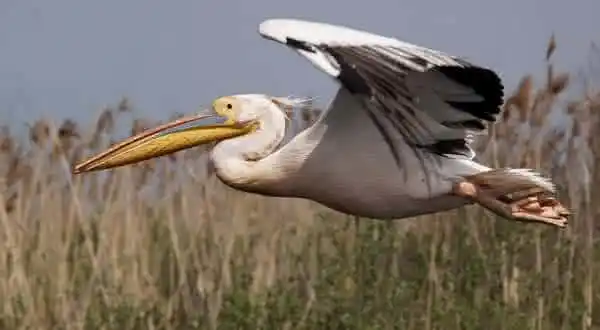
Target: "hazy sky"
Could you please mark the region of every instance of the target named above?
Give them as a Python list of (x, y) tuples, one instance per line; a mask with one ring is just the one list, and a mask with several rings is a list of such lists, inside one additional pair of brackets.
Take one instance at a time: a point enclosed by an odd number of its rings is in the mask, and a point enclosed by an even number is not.
[(20, 122), (43, 115), (54, 117), (72, 116), (80, 120), (96, 115), (103, 105), (114, 103), (122, 96), (130, 97), (139, 111), (159, 119), (166, 118), (172, 111), (193, 112), (216, 97), (227, 94), (261, 92), (276, 95), (313, 95), (325, 103), (333, 95), (335, 84), (306, 61), (280, 45), (262, 39), (257, 33), (257, 25), (264, 19), (278, 17), (302, 18), (343, 24), (398, 38), (458, 55), (497, 69), (511, 88), (524, 72), (542, 73), (545, 44), (552, 32), (556, 33), (559, 45), (557, 60), (563, 68), (576, 69), (584, 65), (591, 41), (600, 40), (600, 0), (453, 0), (371, 0), (365, 1), (343, 0), (260, 0), (246, 1), (222, 0), (216, 1), (184, 0), (109, 0), (95, 1), (73, 0), (0, 0), (0, 120)]

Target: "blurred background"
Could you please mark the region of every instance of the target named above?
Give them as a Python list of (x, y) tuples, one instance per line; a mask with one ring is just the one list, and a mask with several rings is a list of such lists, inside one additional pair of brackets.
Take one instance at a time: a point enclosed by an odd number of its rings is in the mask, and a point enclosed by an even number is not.
[[(600, 245), (597, 240), (600, 191), (600, 145), (594, 133), (600, 128), (600, 35), (600, 2), (594, 0), (408, 1), (212, 1), (107, 0), (92, 2), (69, 0), (0, 0), (0, 319), (0, 329), (570, 329), (596, 329), (600, 323)], [(313, 108), (298, 110), (297, 127), (309, 125), (331, 98), (337, 85), (294, 53), (257, 35), (257, 26), (262, 20), (277, 17), (300, 18), (347, 25), (447, 52), (495, 69), (505, 81), (507, 98), (502, 117), (477, 144), (480, 159), (493, 166), (530, 167), (552, 177), (559, 187), (561, 200), (576, 213), (567, 230), (506, 221), (476, 206), (394, 222), (349, 217), (304, 200), (261, 197), (232, 190), (218, 182), (207, 163), (207, 149), (200, 148), (113, 171), (75, 177), (70, 174), (71, 165), (124, 137), (184, 113), (192, 113), (223, 94), (258, 93), (317, 97)]]

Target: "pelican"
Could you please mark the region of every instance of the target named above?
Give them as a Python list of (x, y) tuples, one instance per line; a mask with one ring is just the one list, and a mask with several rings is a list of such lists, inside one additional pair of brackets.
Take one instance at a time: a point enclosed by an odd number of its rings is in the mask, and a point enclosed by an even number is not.
[(209, 155), (219, 180), (233, 188), (262, 195), (309, 199), (343, 213), (370, 218), (390, 220), (440, 212), (475, 203), (507, 219), (566, 227), (569, 212), (555, 197), (556, 189), (551, 180), (530, 169), (491, 168), (477, 162), (471, 145), (473, 137), (486, 131), (486, 125), (494, 122), (501, 110), (504, 98), (502, 81), (494, 71), (451, 55), (391, 38), (342, 26), (292, 19), (270, 19), (260, 23), (258, 31), (263, 38), (285, 45), (339, 83), (339, 89), (330, 104), (313, 125), (303, 130), (286, 143), (283, 142), (290, 108), (303, 105), (307, 99), (256, 94), (242, 94), (220, 97), (212, 102), (212, 108), (138, 134), (75, 166), (72, 172), (81, 173), (107, 169), (134, 163), (210, 142), (217, 142)]

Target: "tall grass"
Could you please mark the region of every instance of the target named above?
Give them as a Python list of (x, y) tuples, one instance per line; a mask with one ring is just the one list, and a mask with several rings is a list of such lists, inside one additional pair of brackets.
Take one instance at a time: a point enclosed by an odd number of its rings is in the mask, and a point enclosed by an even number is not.
[[(533, 167), (554, 178), (560, 188), (562, 200), (576, 212), (567, 230), (501, 220), (478, 206), (393, 222), (356, 219), (303, 200), (267, 198), (235, 191), (218, 182), (208, 165), (206, 149), (192, 150), (118, 170), (72, 177), (71, 164), (112, 144), (115, 123), (131, 118), (131, 106), (126, 100), (103, 111), (93, 127), (82, 129), (70, 120), (58, 125), (44, 119), (31, 124), (29, 141), (15, 139), (7, 127), (0, 130), (0, 329), (465, 329), (591, 329), (600, 325), (600, 315), (593, 307), (599, 303), (600, 262), (596, 234), (600, 195), (600, 140), (593, 134), (600, 129), (600, 94), (590, 92), (567, 104), (563, 95), (569, 83), (569, 75), (556, 73), (549, 61), (547, 81), (535, 88), (532, 77), (527, 77), (507, 100), (503, 117), (479, 143), (480, 157), (492, 166)], [(551, 109), (565, 110), (566, 130), (554, 129)], [(155, 123), (134, 119), (131, 134)], [(549, 60), (554, 46), (549, 46)]]

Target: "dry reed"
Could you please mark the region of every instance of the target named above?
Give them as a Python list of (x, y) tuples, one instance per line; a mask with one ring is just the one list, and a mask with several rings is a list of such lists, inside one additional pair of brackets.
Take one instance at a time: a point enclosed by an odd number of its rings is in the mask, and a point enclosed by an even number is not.
[[(566, 106), (563, 95), (569, 83), (569, 74), (556, 74), (550, 62), (546, 84), (536, 89), (532, 78), (527, 75), (512, 96), (508, 97), (503, 118), (492, 128), (490, 136), (479, 140), (480, 157), (495, 166), (528, 166), (553, 176), (560, 188), (562, 199), (576, 212), (568, 230), (563, 230), (501, 220), (476, 206), (397, 222), (359, 220), (333, 212), (308, 201), (261, 197), (231, 190), (215, 179), (207, 162), (206, 149), (194, 150), (118, 170), (73, 177), (68, 170), (75, 161), (107, 147), (114, 139), (114, 126), (132, 113), (132, 103), (126, 99), (102, 112), (92, 129), (82, 129), (70, 120), (58, 125), (42, 118), (30, 127), (30, 141), (18, 141), (5, 126), (0, 133), (0, 329), (419, 329), (589, 329), (600, 324), (600, 317), (593, 307), (599, 303), (600, 264), (595, 219), (599, 210), (594, 204), (600, 197), (600, 171), (598, 165), (600, 144), (593, 134), (600, 129), (600, 93), (590, 93)], [(566, 131), (555, 127), (552, 111), (565, 109)], [(132, 134), (154, 123), (135, 119), (130, 130)], [(549, 61), (557, 45), (552, 40), (547, 51)], [(304, 116), (305, 125), (315, 116)]]

